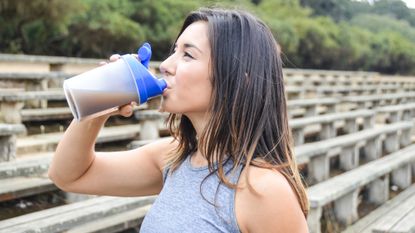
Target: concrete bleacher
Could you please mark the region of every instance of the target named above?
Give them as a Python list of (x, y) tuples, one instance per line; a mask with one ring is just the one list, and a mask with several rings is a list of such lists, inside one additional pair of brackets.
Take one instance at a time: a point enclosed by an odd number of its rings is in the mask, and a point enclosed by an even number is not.
[[(2, 221), (0, 221), (0, 232), (24, 232), (30, 230), (40, 232), (60, 232), (70, 230), (76, 232), (93, 232), (104, 229), (109, 229), (122, 230), (126, 228), (125, 222), (132, 219), (133, 224), (137, 224), (139, 219), (143, 218), (150, 205), (154, 200), (155, 196), (129, 198), (125, 197), (121, 198), (117, 197), (107, 197), (103, 196), (82, 201), (25, 215)], [(108, 225), (108, 218), (110, 218)]]
[(363, 128), (369, 128), (373, 127), (374, 122), (374, 118), (375, 112), (368, 110), (358, 110), (356, 111), (333, 113), (309, 117), (293, 119), (289, 121), (290, 128), (291, 128), (295, 144), (296, 145), (300, 145), (304, 143), (306, 136), (314, 133), (318, 133), (320, 139), (326, 139), (337, 136), (337, 131), (341, 128), (343, 132), (349, 133), (356, 132), (360, 126)]
[(382, 204), (388, 200), (389, 196), (389, 182), (403, 189), (407, 188), (411, 185), (412, 179), (411, 175), (415, 161), (415, 144), (405, 148), (361, 166), (343, 174), (337, 176), (325, 181), (312, 186), (308, 190), (311, 208), (310, 215), (308, 218), (309, 225), (311, 232), (320, 232), (320, 220), (323, 206), (324, 206), (334, 201), (334, 210), (337, 219), (344, 224), (348, 225), (354, 222), (358, 219), (358, 208), (359, 202), (358, 198), (359, 192), (364, 186), (368, 186), (368, 201), (378, 204)]
[(10, 161), (14, 159), (16, 155), (16, 147), (17, 149), (16, 143), (17, 139), (16, 136), (22, 134), (26, 133), (26, 128), (21, 124), (0, 124), (0, 163), (4, 161)]
[[(414, 225), (411, 217), (415, 208), (409, 200), (414, 200), (415, 148), (412, 143), (415, 112), (415, 79), (390, 77), (371, 72), (361, 72), (284, 69), (290, 124), (295, 142), (295, 155), (307, 182), (311, 208), (308, 220), (310, 232), (324, 232), (325, 221), (332, 221), (348, 232), (412, 232)], [(8, 202), (59, 190), (45, 175), (57, 144), (64, 133), (55, 132), (27, 135), (26, 131), (33, 123), (61, 121), (66, 125), (72, 116), (66, 104), (60, 83), (66, 78), (95, 67), (102, 59), (78, 59), (40, 56), (0, 55), (0, 123), (0, 175), (0, 202)], [(132, 228), (138, 228), (155, 197), (126, 198), (120, 197), (91, 197), (69, 199), (72, 194), (68, 193), (68, 202), (62, 206), (41, 210), (0, 221), (0, 232), (21, 232), (30, 230), (40, 232), (116, 232)], [(164, 122), (168, 114), (156, 111), (158, 102), (151, 103), (137, 107), (131, 120), (124, 122), (112, 121), (103, 128), (97, 141), (99, 145), (116, 144), (120, 141), (130, 141), (128, 149), (139, 147), (169, 134)], [(358, 207), (363, 203), (375, 204), (377, 208), (362, 215)], [(396, 186), (402, 192), (395, 197), (390, 190), (390, 186)], [(334, 213), (333, 219), (326, 219), (328, 210)], [(151, 63), (155, 70), (159, 63)], [(40, 100), (41, 105), (32, 104)]]
[(398, 195), (385, 203), (380, 207), (375, 210), (367, 216), (361, 219), (346, 230), (342, 233), (353, 233), (357, 232), (366, 233), (370, 233), (374, 232), (385, 233), (413, 232), (415, 227), (414, 221), (415, 217), (415, 185), (413, 185), (409, 188), (408, 188)]
[(367, 159), (372, 160), (380, 158), (383, 146), (387, 154), (393, 152), (402, 147), (404, 147), (411, 143), (411, 138), (410, 138), (413, 122), (401, 122), (393, 124), (361, 131), (328, 139), (321, 141), (308, 143), (295, 147), (295, 154), (299, 164), (308, 163), (308, 175), (309, 183), (315, 183), (320, 182), (329, 178), (330, 168), (330, 158), (334, 156), (339, 156), (339, 165), (342, 170), (350, 170), (359, 166), (359, 159), (360, 155), (359, 150), (362, 148)]
[(27, 91), (32, 91), (47, 90), (50, 88), (57, 88), (62, 86), (63, 81), (67, 78), (74, 76), (74, 74), (70, 74), (61, 72), (34, 73), (30, 73), (10, 72), (10, 73), (0, 72), (0, 88), (22, 88)]

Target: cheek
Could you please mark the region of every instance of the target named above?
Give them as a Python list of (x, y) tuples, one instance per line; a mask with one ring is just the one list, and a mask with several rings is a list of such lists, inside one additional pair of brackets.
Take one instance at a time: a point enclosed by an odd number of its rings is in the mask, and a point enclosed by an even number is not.
[(192, 105), (197, 105), (204, 108), (208, 106), (210, 102), (212, 91), (212, 87), (209, 78), (206, 73), (200, 72), (202, 73), (189, 73), (180, 77), (176, 80), (176, 84), (178, 88), (176, 93), (179, 98), (187, 102)]

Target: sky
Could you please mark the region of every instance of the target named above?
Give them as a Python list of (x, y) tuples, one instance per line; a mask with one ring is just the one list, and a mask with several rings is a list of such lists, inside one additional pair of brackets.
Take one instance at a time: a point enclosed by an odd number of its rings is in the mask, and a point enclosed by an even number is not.
[(401, 0), (404, 1), (409, 8), (415, 9), (415, 0)]
[[(405, 2), (409, 9), (410, 8), (415, 9), (415, 0), (403, 0), (401, 1)], [(373, 0), (369, 0), (369, 2), (373, 2)], [(364, 1), (362, 0), (354, 0), (357, 1)], [(363, 0), (366, 1), (368, 0)]]

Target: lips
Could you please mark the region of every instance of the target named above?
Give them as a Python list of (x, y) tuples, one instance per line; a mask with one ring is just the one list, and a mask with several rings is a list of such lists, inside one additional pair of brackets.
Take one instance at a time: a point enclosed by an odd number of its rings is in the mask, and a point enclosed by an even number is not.
[(163, 90), (162, 95), (163, 97), (167, 96), (167, 91), (171, 89), (172, 88), (167, 87), (167, 88)]
[(165, 89), (163, 90), (162, 95), (162, 96), (166, 96), (168, 94), (166, 93), (170, 88), (171, 90), (171, 85), (169, 81), (165, 78), (163, 79), (165, 80), (167, 85)]

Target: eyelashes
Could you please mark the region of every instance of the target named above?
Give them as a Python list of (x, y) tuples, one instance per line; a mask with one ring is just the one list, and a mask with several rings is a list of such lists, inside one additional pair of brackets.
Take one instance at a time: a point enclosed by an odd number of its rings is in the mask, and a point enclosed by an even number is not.
[(186, 52), (184, 52), (184, 57), (188, 57), (192, 59), (194, 59), (194, 57), (188, 53)]

